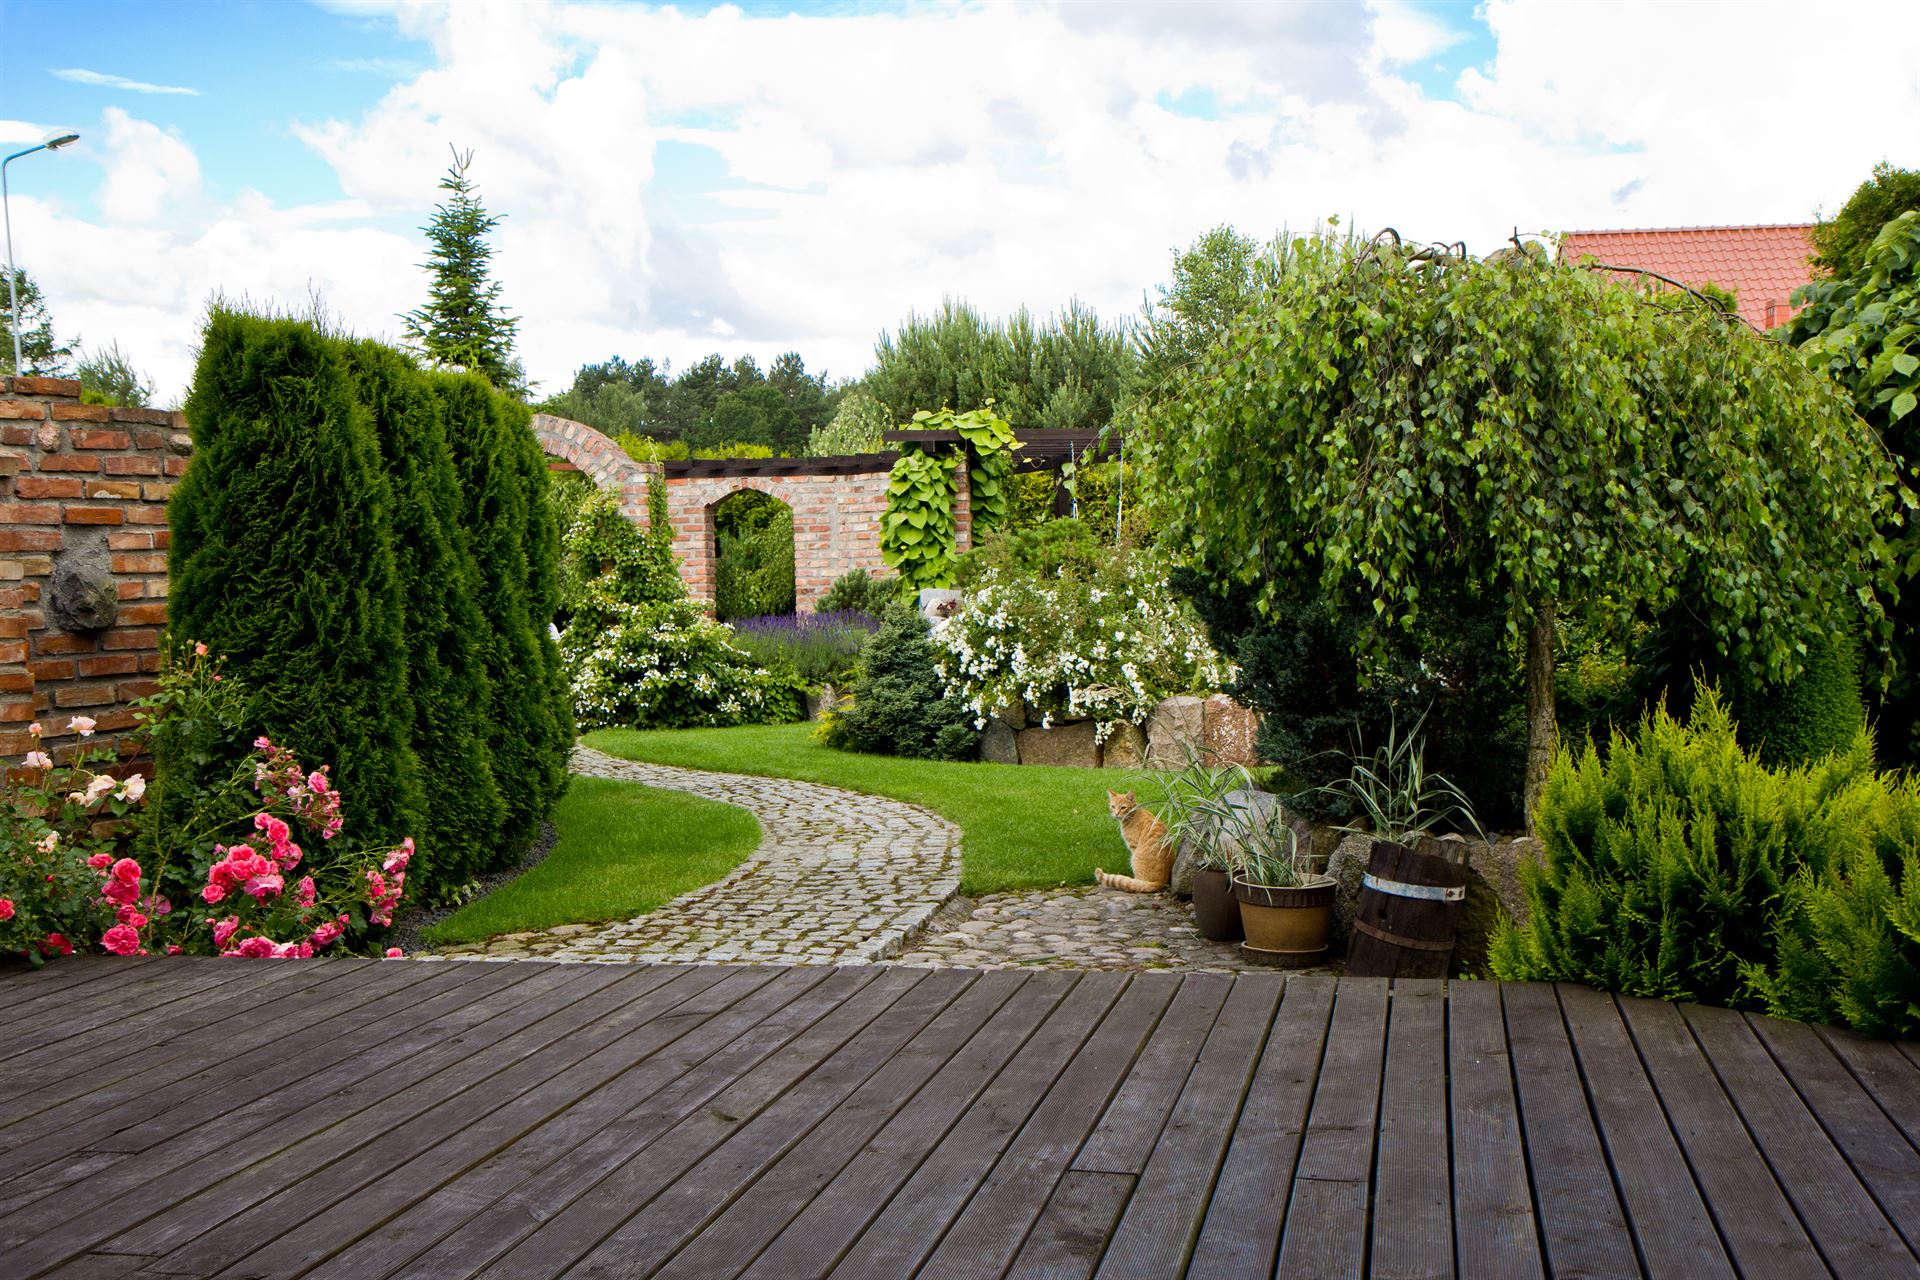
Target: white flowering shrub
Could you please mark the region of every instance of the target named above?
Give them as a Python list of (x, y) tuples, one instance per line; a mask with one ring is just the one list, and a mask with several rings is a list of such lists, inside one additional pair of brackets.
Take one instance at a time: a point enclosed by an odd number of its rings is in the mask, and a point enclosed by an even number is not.
[(1232, 668), (1208, 644), (1203, 627), (1188, 605), (1174, 595), (1161, 568), (1144, 555), (1116, 557), (1085, 576), (1066, 573), (1043, 577), (1008, 568), (990, 569), (956, 612), (935, 628), (936, 666), (951, 695), (965, 702), (981, 727), (992, 710), (1022, 700), (1041, 715), (1041, 723), (1090, 718), (1100, 721), (1099, 736), (1103, 741), (1119, 722), (1144, 723), (1157, 703), (1170, 695), (1215, 693), (1232, 677)]
[(719, 727), (801, 720), (800, 684), (792, 674), (769, 671), (732, 643), (733, 629), (708, 617), (693, 603), (682, 600), (633, 605), (600, 594), (572, 617), (561, 642), (577, 720), (581, 730), (610, 727), (655, 728)]

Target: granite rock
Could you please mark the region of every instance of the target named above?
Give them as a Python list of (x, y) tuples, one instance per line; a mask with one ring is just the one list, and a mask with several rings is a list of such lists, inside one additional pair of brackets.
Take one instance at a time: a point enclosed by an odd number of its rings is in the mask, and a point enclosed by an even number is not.
[(1099, 767), (1100, 752), (1096, 737), (1097, 730), (1095, 722), (1087, 720), (1057, 725), (1051, 728), (1029, 728), (1017, 734), (1019, 762), (1024, 765), (1048, 765), (1093, 768)]

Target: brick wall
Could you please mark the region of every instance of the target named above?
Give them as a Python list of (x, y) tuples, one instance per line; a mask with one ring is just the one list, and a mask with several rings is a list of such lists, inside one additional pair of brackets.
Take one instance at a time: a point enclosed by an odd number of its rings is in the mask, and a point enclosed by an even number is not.
[(167, 499), (192, 447), (181, 415), (153, 410), (82, 405), (77, 381), (19, 376), (0, 379), (0, 758), (17, 759), (34, 746), (26, 730), (35, 719), (43, 724), (46, 745), (57, 755), (77, 741), (65, 726), (72, 717), (84, 714), (97, 720), (101, 739), (130, 750), (116, 735), (134, 726), (130, 702), (153, 691), (166, 605)]

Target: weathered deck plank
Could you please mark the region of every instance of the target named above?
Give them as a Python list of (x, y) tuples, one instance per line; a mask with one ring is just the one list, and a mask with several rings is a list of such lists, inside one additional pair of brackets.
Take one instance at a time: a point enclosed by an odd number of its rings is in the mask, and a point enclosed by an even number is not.
[(733, 1277), (1246, 1277), (1843, 1276), (1920, 1276), (1920, 1070), (1911, 1047), (1720, 1010), (1622, 999), (1578, 987), (1212, 975), (747, 968), (87, 960), (0, 971), (0, 1015), (20, 1014), (0, 1044), (0, 1277), (153, 1280), (163, 1277)]

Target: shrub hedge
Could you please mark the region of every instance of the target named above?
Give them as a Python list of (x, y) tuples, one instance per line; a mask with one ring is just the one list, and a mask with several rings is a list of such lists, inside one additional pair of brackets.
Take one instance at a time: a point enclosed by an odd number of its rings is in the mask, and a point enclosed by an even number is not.
[(1702, 1001), (1848, 1025), (1871, 1034), (1911, 1036), (1920, 1031), (1920, 787), (1910, 776), (1875, 773), (1869, 736), (1862, 730), (1850, 748), (1806, 766), (1771, 769), (1741, 746), (1726, 702), (1712, 689), (1700, 691), (1686, 724), (1659, 708), (1631, 732), (1616, 733), (1604, 758), (1595, 746), (1558, 754), (1536, 813), (1544, 857), (1520, 870), (1531, 913), (1527, 926), (1504, 924), (1492, 944), (1492, 971), (1503, 979), (1574, 981), (1633, 995)]
[(930, 625), (911, 605), (894, 602), (884, 612), (880, 626), (865, 645), (850, 705), (828, 715), (820, 729), (821, 739), (830, 747), (843, 750), (940, 760), (972, 759), (977, 755), (979, 738), (966, 705), (948, 695), (935, 664), (938, 653), (930, 636)]
[[(249, 695), (244, 726), (314, 759), (327, 759), (356, 816), (353, 839), (361, 845), (415, 837), (414, 885), (429, 900), (514, 859), (564, 785), (572, 732), (557, 648), (547, 631), (557, 594), (557, 531), (548, 506), (545, 466), (525, 411), (475, 375), (430, 374), (390, 349), (329, 334), (309, 323), (216, 307), (210, 315), (186, 408), (197, 447), (170, 505), (171, 635), (222, 653)], [(156, 745), (157, 791), (196, 792), (238, 763), (200, 750), (174, 751)]]

